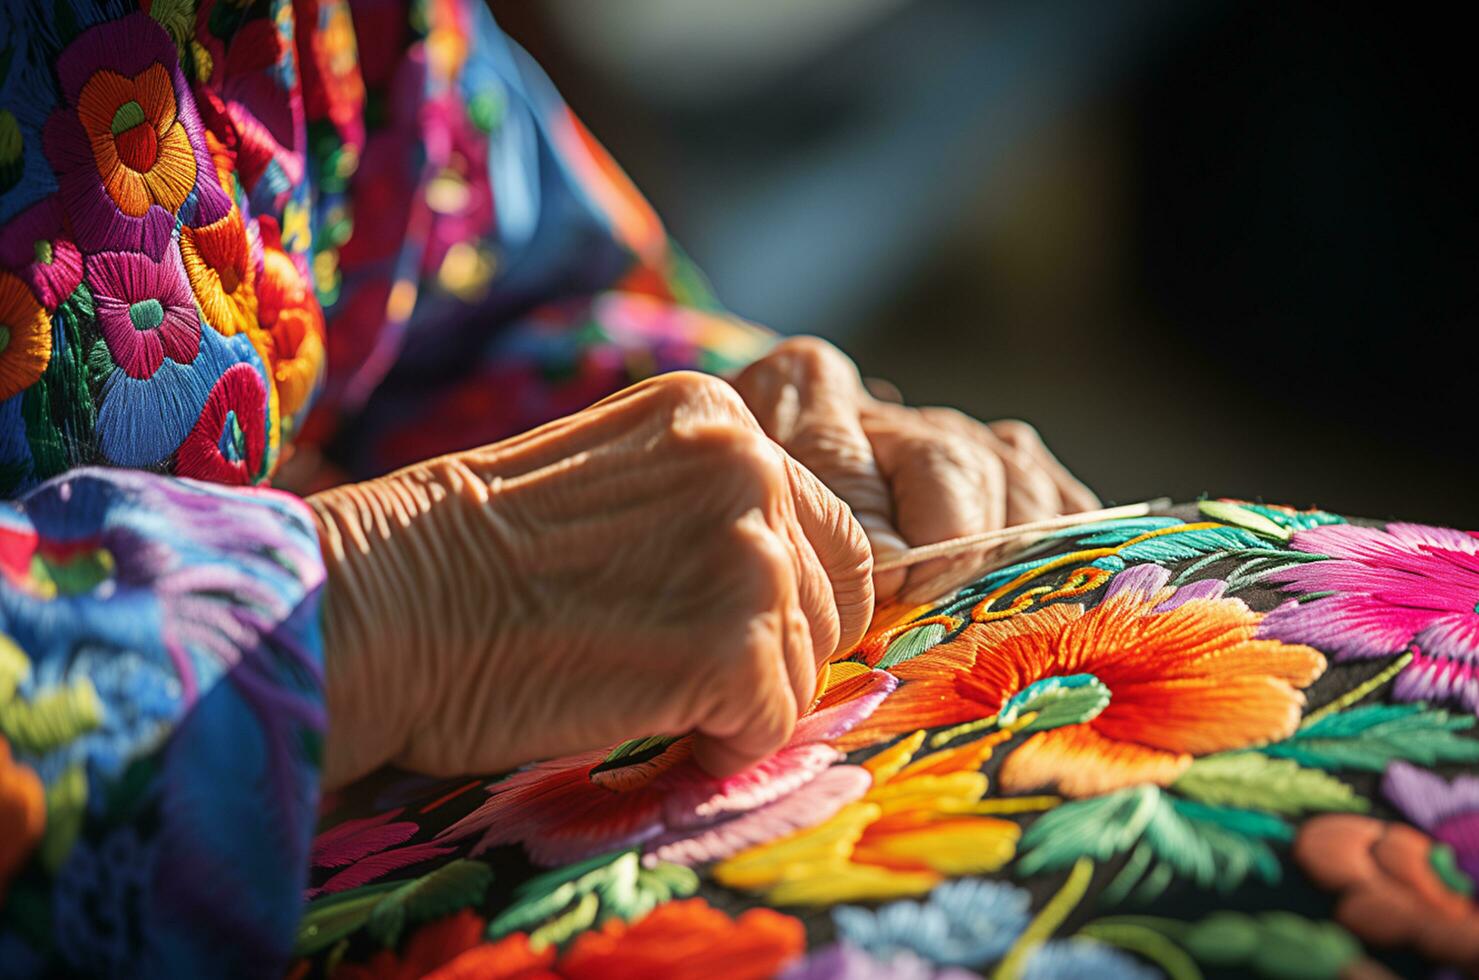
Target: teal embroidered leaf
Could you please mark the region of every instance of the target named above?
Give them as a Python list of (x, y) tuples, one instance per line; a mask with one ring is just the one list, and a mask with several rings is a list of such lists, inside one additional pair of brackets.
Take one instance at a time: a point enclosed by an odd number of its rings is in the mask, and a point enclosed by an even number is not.
[(1300, 511), (1245, 502), (1240, 505), (1244, 509), (1262, 515), (1282, 527), (1294, 531), (1308, 529), (1319, 526), (1347, 523), (1346, 519), (1338, 515), (1319, 510)]
[(491, 869), (481, 862), (458, 858), (413, 881), (400, 883), (398, 888), (386, 894), (373, 908), (366, 924), (368, 934), (385, 947), (394, 946), (407, 922), (421, 922), (440, 917), (480, 903), (493, 877)]
[(946, 634), (946, 628), (940, 624), (929, 624), (903, 633), (890, 642), (877, 666), (880, 669), (888, 669), (912, 659), (918, 656), (941, 642)]
[(1140, 881), (1142, 899), (1153, 897), (1173, 878), (1187, 879), (1204, 888), (1233, 889), (1251, 874), (1272, 883), (1280, 877), (1280, 864), (1268, 841), (1288, 841), (1293, 833), (1284, 821), (1272, 815), (1175, 799), (1154, 786), (1146, 785), (1101, 797), (1064, 804), (1036, 820), (1023, 835), (1017, 873), (1023, 876), (1060, 869), (1085, 856), (1101, 862), (1129, 852), (1130, 861), (1110, 888), (1122, 896)]
[(1111, 691), (1093, 674), (1076, 674), (1067, 676), (1051, 677), (1033, 683), (1009, 699), (998, 714), (996, 722), (1003, 727), (1012, 725), (1022, 713), (1035, 713), (1037, 717), (1019, 731), (1027, 733), (1087, 722), (1100, 714), (1111, 701)]
[(1291, 536), (1291, 532), (1263, 514), (1237, 504), (1223, 501), (1205, 500), (1198, 503), (1198, 510), (1203, 516), (1248, 530), (1260, 535), (1282, 541), (1288, 540)]
[(669, 899), (694, 895), (700, 881), (691, 869), (664, 862), (645, 868), (636, 850), (598, 856), (529, 880), (515, 890), (512, 903), (488, 925), (488, 936), (495, 939), (516, 931), (529, 931), (543, 942), (560, 942), (576, 931), (613, 918), (635, 921)]
[(1320, 770), (1305, 768), (1290, 759), (1272, 757), (1254, 752), (1230, 752), (1199, 758), (1171, 787), (1180, 794), (1206, 804), (1240, 806), (1291, 816), (1313, 811), (1364, 811), (1369, 805), (1350, 786)]
[(1292, 737), (1257, 750), (1268, 756), (1291, 759), (1300, 764), (1328, 770), (1352, 769), (1381, 772), (1392, 761), (1401, 760), (1429, 766), (1441, 763), (1479, 761), (1479, 741), (1456, 734), (1474, 727), (1476, 719), (1471, 715), (1457, 716), (1418, 703), (1398, 705), (1377, 704), (1360, 706), (1324, 716), (1302, 727)]
[(1148, 516), (1083, 525), (1076, 525), (1044, 535), (1045, 538), (1076, 538), (1076, 544), (1082, 547), (1097, 547), (1117, 545), (1142, 534), (1184, 523), (1181, 519), (1167, 516)]
[(1164, 534), (1124, 547), (1117, 556), (1127, 563), (1143, 562), (1168, 563), (1218, 553), (1267, 548), (1267, 541), (1252, 532), (1236, 527), (1223, 526), (1214, 528), (1204, 528)]

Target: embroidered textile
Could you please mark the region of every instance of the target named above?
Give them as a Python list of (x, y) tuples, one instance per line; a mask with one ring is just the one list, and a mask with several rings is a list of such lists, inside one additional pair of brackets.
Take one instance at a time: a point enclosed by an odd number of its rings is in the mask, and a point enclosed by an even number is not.
[(639, 739), (596, 753), (538, 763), (504, 776), (443, 781), (383, 773), (326, 802), (313, 854), (311, 901), (297, 937), (303, 975), (388, 976), (435, 970), (431, 976), (1141, 977), (1410, 975), (1424, 964), (1479, 975), (1479, 742), (1467, 667), (1479, 656), (1475, 535), (1435, 527), (1349, 523), (1332, 514), (1213, 500), (1162, 514), (1063, 531), (935, 605), (882, 612), (867, 640), (828, 667), (822, 693), (787, 747), (758, 769), (727, 780), (711, 780), (689, 760), (685, 739)]

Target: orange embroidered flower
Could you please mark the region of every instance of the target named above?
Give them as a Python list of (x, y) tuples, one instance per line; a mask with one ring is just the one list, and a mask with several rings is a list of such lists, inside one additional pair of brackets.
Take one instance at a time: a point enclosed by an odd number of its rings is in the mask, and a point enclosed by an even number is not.
[(1262, 744), (1290, 735), (1298, 724), (1304, 700), (1301, 690), (1324, 672), (1325, 658), (1314, 648), (1255, 638), (1261, 618), (1238, 599), (1221, 597), (1223, 583), (1205, 580), (1175, 591), (1166, 587), (1170, 572), (1148, 564), (1119, 573), (1097, 608), (1062, 603), (1028, 614), (967, 626), (959, 636), (891, 669), (902, 681), (898, 691), (844, 740), (844, 748), (915, 727), (950, 725), (995, 716), (1001, 724), (1059, 701), (1023, 730), (1035, 733), (1009, 755), (1000, 772), (1000, 785), (1007, 793), (1054, 785), (1071, 796), (1095, 795), (1142, 783), (1169, 785), (1190, 765), (1194, 756)]
[(192, 290), (203, 312), (206, 322), (226, 336), (250, 330), (257, 325), (257, 301), (255, 289), (255, 270), (245, 226), (239, 209), (233, 206), (228, 214), (213, 223), (197, 228), (183, 227), (180, 236), (180, 249)]
[(1309, 819), (1301, 828), (1293, 847), (1294, 858), (1317, 886), (1340, 893), (1334, 918), (1366, 941), (1379, 947), (1413, 947), (1429, 958), (1465, 969), (1468, 975), (1479, 975), (1479, 907), (1472, 898), (1474, 883), (1454, 865), (1452, 849), (1410, 826), (1350, 814), (1329, 814)]
[(270, 368), (280, 401), (279, 412), (290, 417), (304, 407), (321, 373), (325, 356), (323, 316), (317, 299), (292, 260), (283, 249), (276, 221), (268, 216), (259, 221), (263, 239), (263, 275), (258, 293), (260, 326), (272, 337)]
[(4, 896), (6, 884), (19, 869), (40, 841), (45, 823), (44, 791), (40, 779), (31, 769), (12, 760), (8, 743), (0, 737), (0, 899)]
[(614, 918), (599, 929), (581, 934), (557, 961), (553, 947), (532, 950), (527, 934), (519, 933), (469, 950), (428, 976), (428, 980), (525, 980), (557, 977), (572, 980), (644, 980), (653, 976), (681, 980), (743, 980), (770, 977), (801, 956), (805, 946), (805, 932), (800, 921), (769, 909), (750, 909), (734, 919), (699, 899), (665, 903), (632, 925)]
[(485, 920), (469, 909), (423, 925), (413, 932), (399, 955), (391, 950), (382, 950), (363, 963), (343, 964), (333, 975), (336, 980), (412, 980), (441, 973), (431, 973), (465, 951), (476, 947), (483, 939)]
[(153, 203), (173, 214), (179, 209), (195, 184), (197, 159), (184, 126), (178, 120), (173, 80), (163, 64), (152, 64), (132, 78), (106, 69), (97, 72), (83, 85), (77, 104), (78, 117), (87, 135), (96, 165), (109, 196), (124, 214), (142, 218)]
[(7, 399), (31, 386), (38, 380), (49, 364), (52, 351), (51, 319), (24, 281), (8, 272), (0, 271), (0, 400)]

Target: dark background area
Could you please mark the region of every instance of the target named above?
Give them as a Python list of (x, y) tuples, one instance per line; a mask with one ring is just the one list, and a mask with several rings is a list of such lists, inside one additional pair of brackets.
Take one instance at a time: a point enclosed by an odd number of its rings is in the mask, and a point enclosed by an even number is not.
[(543, 63), (570, 102), (644, 190), (733, 310), (783, 331), (823, 334), (856, 356), (865, 373), (894, 380), (912, 403), (948, 403), (981, 417), (1025, 417), (1106, 500), (1235, 496), (1479, 528), (1475, 452), (1476, 192), (1471, 44), (1462, 30), (1424, 10), (1170, 2), (998, 4), (979, 0), (752, 0), (665, 0), (492, 2), (501, 24)]

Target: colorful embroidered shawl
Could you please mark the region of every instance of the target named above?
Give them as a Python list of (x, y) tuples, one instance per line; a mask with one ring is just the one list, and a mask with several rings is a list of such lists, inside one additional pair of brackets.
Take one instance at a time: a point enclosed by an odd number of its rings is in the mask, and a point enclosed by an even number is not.
[(312, 854), (311, 901), (297, 937), (302, 969), (343, 978), (432, 975), (439, 977), (967, 977), (1380, 977), (1439, 965), (1479, 972), (1479, 749), (1473, 664), (1479, 653), (1479, 536), (1420, 524), (1352, 524), (1328, 513), (1213, 501), (1171, 513), (1066, 531), (939, 603), (902, 613), (829, 668), (822, 693), (786, 748), (753, 772), (714, 781), (692, 764), (683, 739), (639, 739), (598, 752), (535, 764), (509, 775), (441, 782), (385, 773), (328, 802)]

